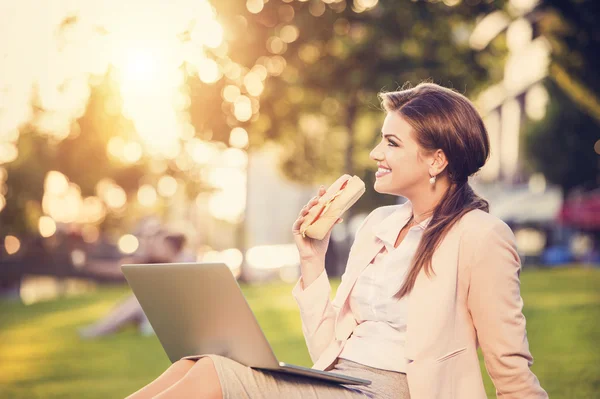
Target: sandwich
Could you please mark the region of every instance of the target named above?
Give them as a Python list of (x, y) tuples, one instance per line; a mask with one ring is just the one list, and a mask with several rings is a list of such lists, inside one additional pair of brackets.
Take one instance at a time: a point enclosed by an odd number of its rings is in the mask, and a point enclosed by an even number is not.
[(300, 232), (304, 238), (307, 236), (318, 240), (322, 240), (344, 212), (348, 209), (362, 196), (365, 191), (365, 184), (359, 177), (344, 174), (333, 183), (320, 198), (317, 204), (310, 209), (303, 222), (300, 228)]

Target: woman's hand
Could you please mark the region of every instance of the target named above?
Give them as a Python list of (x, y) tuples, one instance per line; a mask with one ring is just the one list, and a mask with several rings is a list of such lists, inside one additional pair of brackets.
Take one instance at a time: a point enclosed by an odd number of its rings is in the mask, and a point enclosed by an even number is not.
[[(326, 191), (325, 187), (321, 186), (318, 192), (318, 195), (312, 198), (301, 210), (298, 217), (294, 223), (292, 231), (295, 243), (296, 243), (301, 261), (319, 261), (324, 262), (333, 226), (322, 240), (313, 239), (307, 236), (303, 238), (300, 228), (311, 208), (317, 204), (319, 199), (323, 196)], [(336, 223), (340, 223), (343, 219), (339, 219)]]

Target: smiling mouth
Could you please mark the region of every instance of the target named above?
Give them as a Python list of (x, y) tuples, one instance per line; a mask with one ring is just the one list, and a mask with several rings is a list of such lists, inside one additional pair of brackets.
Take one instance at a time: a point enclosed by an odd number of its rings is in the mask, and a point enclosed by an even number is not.
[(376, 173), (375, 172), (376, 178), (378, 178), (384, 176), (391, 173), (391, 170), (385, 169), (380, 169), (382, 168), (378, 169)]

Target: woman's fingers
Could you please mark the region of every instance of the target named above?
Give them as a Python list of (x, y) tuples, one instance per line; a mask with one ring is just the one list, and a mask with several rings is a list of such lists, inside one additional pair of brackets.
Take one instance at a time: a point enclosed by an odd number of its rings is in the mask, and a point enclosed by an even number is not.
[(303, 216), (307, 214), (314, 205), (318, 203), (318, 197), (313, 197), (308, 203), (308, 204), (303, 207), (300, 212), (300, 216)]
[(304, 220), (304, 217), (299, 217), (295, 222), (293, 225), (292, 232), (295, 234), (299, 234), (300, 232), (300, 228)]
[(298, 232), (300, 227), (304, 221), (305, 217), (309, 212), (311, 208), (319, 202), (319, 198), (327, 191), (323, 185), (319, 189), (317, 195), (310, 200), (300, 211), (297, 219), (293, 225), (293, 232)]
[(298, 225), (298, 229), (303, 222), (304, 222), (306, 214), (301, 214), (301, 216), (300, 214), (294, 223), (294, 226)]

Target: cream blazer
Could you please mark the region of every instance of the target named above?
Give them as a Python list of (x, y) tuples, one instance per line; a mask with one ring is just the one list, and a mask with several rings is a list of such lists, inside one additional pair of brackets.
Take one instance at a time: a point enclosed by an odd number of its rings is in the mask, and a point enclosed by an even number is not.
[[(533, 363), (526, 334), (526, 321), (522, 313), (523, 302), (520, 293), (520, 262), (513, 233), (503, 221), (481, 210), (475, 210), (466, 214), (450, 230), (434, 254), (432, 264), (435, 274), (429, 277), (422, 271), (408, 297), (407, 332), (406, 343), (407, 377), (411, 399), (482, 399), (486, 397), (476, 349), (481, 346), (487, 370), (495, 386), (498, 397), (508, 399), (544, 398), (549, 397), (530, 368)], [(347, 265), (334, 299), (331, 303), (327, 294), (324, 303), (309, 309), (300, 307), (302, 327), (314, 369), (325, 370), (330, 369), (357, 324), (350, 309), (348, 298), (358, 276), (379, 252), (384, 250), (384, 242), (375, 235), (400, 231), (393, 213), (402, 211), (404, 204), (380, 207), (370, 213), (359, 228), (350, 251)], [(332, 290), (328, 282), (325, 289)], [(298, 290), (300, 280), (293, 290)]]

